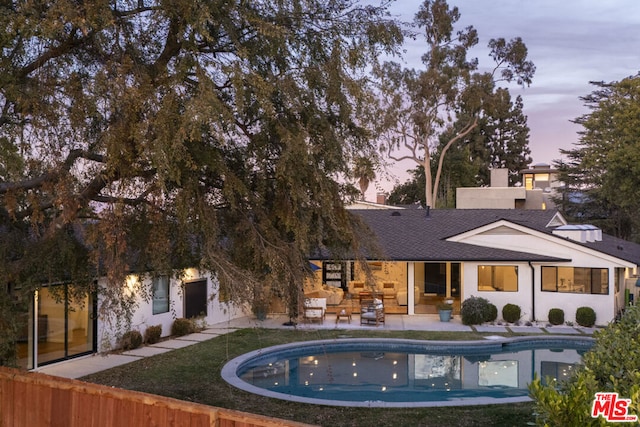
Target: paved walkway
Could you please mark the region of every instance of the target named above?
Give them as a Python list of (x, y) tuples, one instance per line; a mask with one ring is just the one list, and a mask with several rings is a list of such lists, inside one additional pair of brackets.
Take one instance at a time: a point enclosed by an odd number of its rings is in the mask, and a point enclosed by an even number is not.
[[(274, 315), (263, 321), (259, 321), (250, 317), (244, 317), (217, 324), (211, 325), (204, 331), (163, 341), (159, 343), (116, 354), (94, 354), (38, 368), (37, 371), (51, 375), (69, 378), (78, 378), (114, 367), (159, 354), (198, 343), (239, 329), (256, 327), (289, 329), (293, 327), (283, 325), (289, 318), (283, 315)], [(386, 315), (385, 323), (378, 326), (372, 325), (361, 325), (358, 315), (354, 315), (349, 323), (345, 318), (336, 323), (336, 316), (329, 314), (323, 322), (299, 323), (295, 328), (312, 330), (321, 329), (339, 329), (352, 330), (359, 329), (445, 331), (455, 332), (466, 331), (475, 331), (487, 333), (505, 333), (511, 331), (515, 333), (538, 333), (584, 335), (591, 335), (595, 329), (579, 327), (538, 325), (530, 326), (510, 326), (496, 325), (466, 326), (461, 323), (460, 316), (456, 316), (449, 322), (440, 322), (437, 314), (417, 315)]]

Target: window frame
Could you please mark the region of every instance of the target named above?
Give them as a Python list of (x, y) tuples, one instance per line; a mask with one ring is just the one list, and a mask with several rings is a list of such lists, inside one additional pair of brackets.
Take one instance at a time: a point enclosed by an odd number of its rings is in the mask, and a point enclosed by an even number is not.
[[(171, 299), (170, 295), (171, 281), (169, 275), (160, 275), (152, 278), (152, 284), (151, 288), (152, 292), (152, 314), (155, 315), (166, 313), (170, 311), (170, 307)], [(156, 298), (160, 288), (157, 286), (163, 282), (161, 281), (166, 281), (166, 298)], [(166, 299), (166, 303), (162, 301)]]
[[(566, 293), (588, 295), (608, 295), (610, 289), (609, 272), (609, 268), (599, 267), (554, 266), (541, 266), (541, 292), (547, 292)], [(569, 280), (569, 284), (564, 286), (563, 278), (559, 278), (561, 269), (572, 270), (570, 275), (573, 280)], [(545, 283), (545, 277), (555, 270), (555, 289), (552, 283)], [(580, 283), (576, 287), (583, 287), (584, 291), (576, 291), (575, 288), (576, 277)], [(595, 292), (596, 286), (599, 291)], [(604, 283), (602, 279), (605, 279)]]
[[(517, 265), (477, 265), (477, 272), (478, 282), (477, 284), (479, 292), (519, 292), (519, 271)], [(515, 276), (515, 289), (507, 288), (504, 282), (501, 289), (496, 283), (496, 269), (513, 269)], [(481, 269), (489, 267), (489, 271), (490, 279), (489, 278), (490, 285), (488, 286), (484, 285), (483, 289), (480, 289), (481, 285), (480, 283)]]

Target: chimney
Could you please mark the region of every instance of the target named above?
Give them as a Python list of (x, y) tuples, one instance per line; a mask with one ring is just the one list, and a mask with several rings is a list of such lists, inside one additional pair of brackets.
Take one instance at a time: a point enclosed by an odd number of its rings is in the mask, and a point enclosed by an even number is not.
[(384, 193), (377, 193), (376, 200), (376, 202), (377, 204), (386, 205), (386, 194)]
[(491, 176), (490, 174), (490, 187), (508, 187), (509, 178), (508, 175), (509, 169), (503, 168), (490, 169)]

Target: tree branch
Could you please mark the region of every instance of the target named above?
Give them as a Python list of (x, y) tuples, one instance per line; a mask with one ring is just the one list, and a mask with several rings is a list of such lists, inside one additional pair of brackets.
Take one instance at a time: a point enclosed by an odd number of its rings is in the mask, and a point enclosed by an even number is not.
[(0, 195), (5, 194), (11, 191), (19, 191), (28, 190), (40, 187), (46, 183), (58, 180), (62, 173), (69, 171), (77, 159), (82, 158), (102, 163), (106, 162), (104, 156), (96, 153), (92, 153), (81, 149), (75, 149), (70, 151), (67, 157), (61, 165), (56, 169), (50, 172), (45, 173), (38, 177), (18, 182), (14, 182), (0, 183)]

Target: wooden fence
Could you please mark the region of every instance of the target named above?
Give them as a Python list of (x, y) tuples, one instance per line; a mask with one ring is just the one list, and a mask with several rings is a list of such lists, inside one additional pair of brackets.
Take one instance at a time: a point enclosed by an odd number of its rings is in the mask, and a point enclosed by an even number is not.
[(310, 425), (285, 420), (187, 402), (165, 397), (115, 388), (37, 373), (0, 367), (0, 427), (33, 427), (48, 426), (71, 427), (144, 427), (149, 426), (198, 427), (301, 427)]

